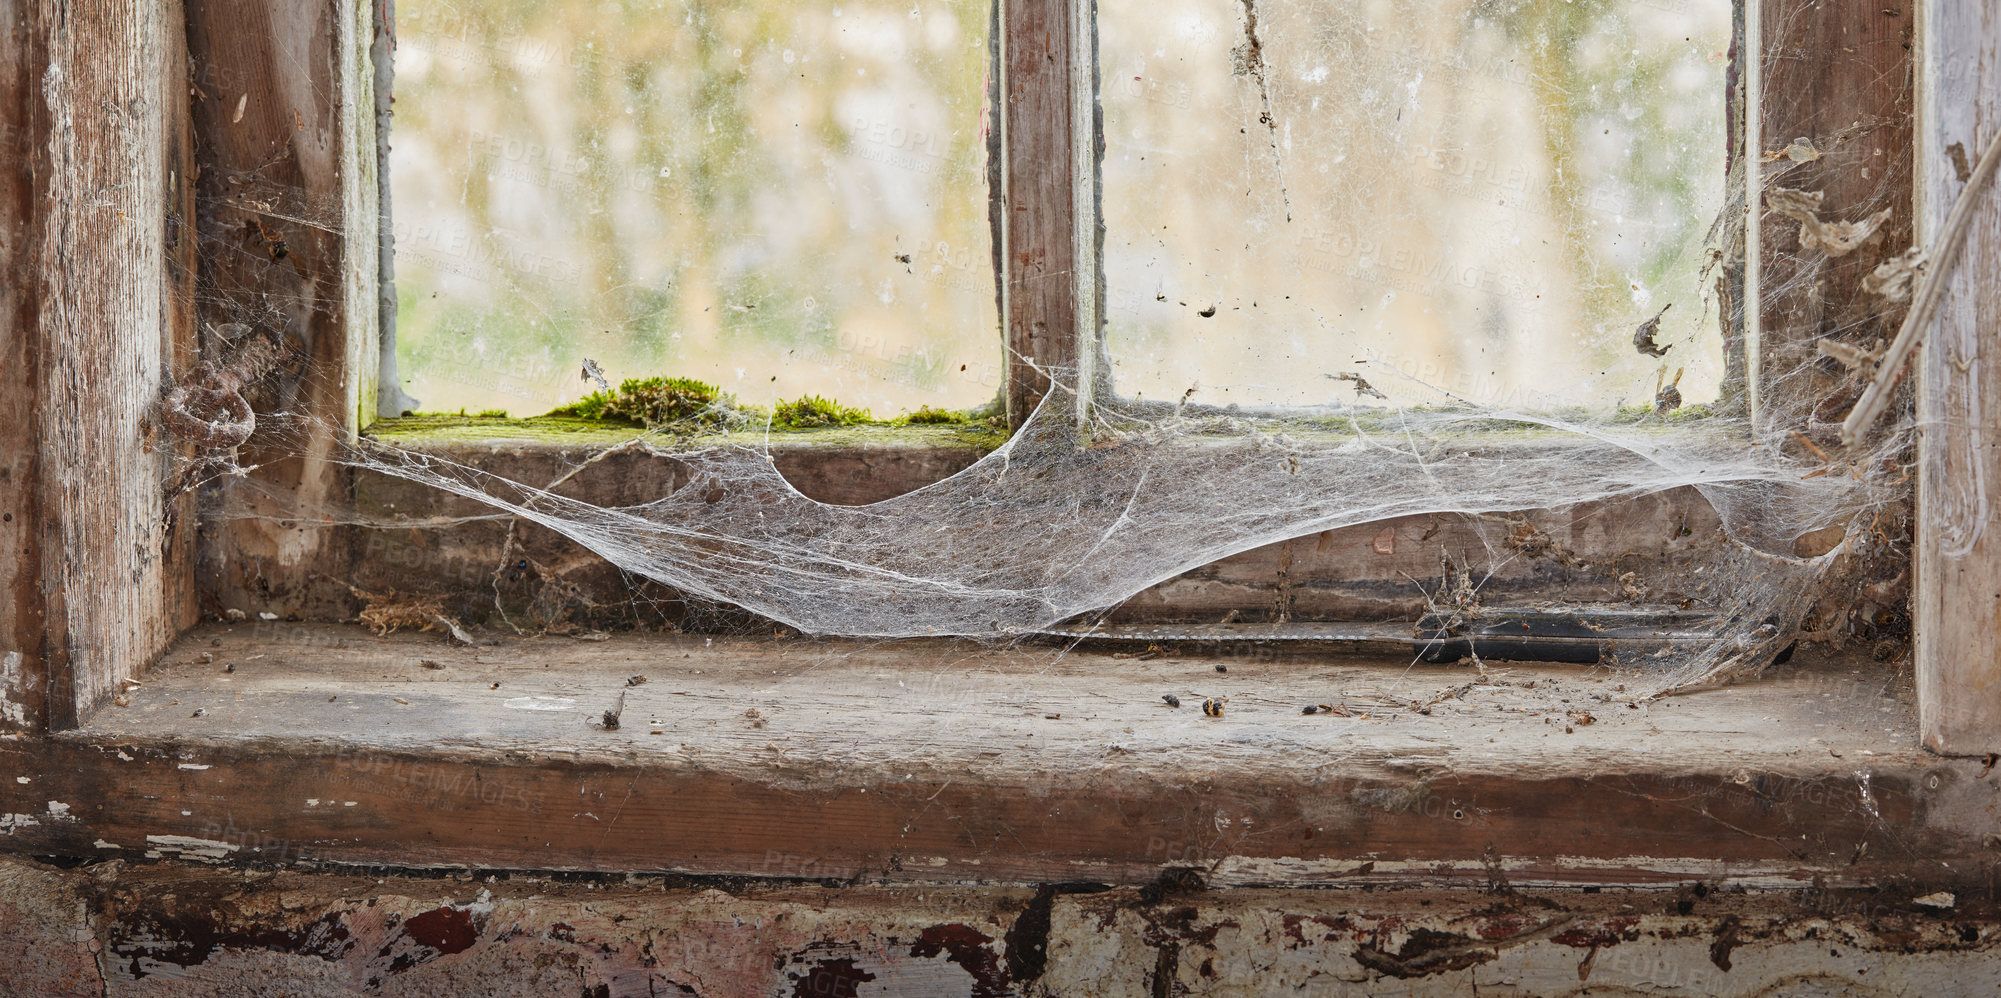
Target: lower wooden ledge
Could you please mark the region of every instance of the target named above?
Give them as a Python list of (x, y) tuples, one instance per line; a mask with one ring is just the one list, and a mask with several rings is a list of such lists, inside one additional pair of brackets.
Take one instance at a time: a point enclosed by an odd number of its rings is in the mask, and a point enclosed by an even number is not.
[[(1403, 660), (1268, 657), (1131, 659), (1033, 646), (997, 649), (952, 642), (859, 643), (632, 635), (594, 641), (547, 637), (465, 649), (428, 635), (376, 637), (357, 627), (271, 623), (192, 631), (124, 700), (49, 741), (0, 740), (0, 806), (11, 851), (106, 858), (176, 857), (259, 864), (682, 872), (870, 882), (1148, 882), (1181, 867), (1211, 886), (1396, 882), (1656, 883), (1719, 878), (1776, 885), (1892, 877), (1951, 884), (1982, 870), (2001, 793), (1981, 762), (1936, 758), (1918, 749), (1908, 681), (1871, 662), (1802, 658), (1770, 678), (1720, 691), (1634, 704), (1609, 672), (1571, 667), (1412, 668)], [(1228, 696), (1222, 717), (1203, 716), (1202, 698)], [(1326, 702), (1338, 712), (1303, 715), (1302, 706)]]

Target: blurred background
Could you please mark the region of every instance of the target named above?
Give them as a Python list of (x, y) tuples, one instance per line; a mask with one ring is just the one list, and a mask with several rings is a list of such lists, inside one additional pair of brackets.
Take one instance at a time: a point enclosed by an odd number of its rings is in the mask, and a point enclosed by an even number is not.
[[(1723, 368), (1708, 238), (1724, 199), (1728, 0), (1105, 0), (1100, 3), (1107, 343), (1121, 394), (1215, 402), (1307, 404), (1354, 400), (1354, 386), (1326, 375), (1357, 371), (1396, 402), (1439, 401), (1441, 391), (1493, 405), (1641, 404), (1678, 368), (1689, 401), (1713, 399)], [(998, 390), (1003, 360), (987, 216), (985, 113), (989, 7), (983, 2), (702, 3), (400, 0), (391, 162), (402, 379), (426, 411), (542, 412), (583, 395), (582, 360), (595, 359), (611, 381), (657, 374), (702, 377), (755, 404), (815, 392), (889, 416), (920, 407), (977, 407)], [(1672, 301), (1656, 340), (1675, 347), (1659, 361), (1633, 351), (1632, 329)]]
[(405, 387), (429, 411), (504, 409), (517, 416), (541, 413), (583, 395), (582, 360), (596, 359), (611, 382), (658, 374), (703, 378), (758, 404), (813, 391), (888, 416), (920, 404), (960, 407), (982, 404), (999, 390), (1001, 351), (987, 215), (983, 115), (989, 12), (984, 0), (842, 0), (838, 3), (489, 0), (404, 0), (398, 4), (394, 126), (390, 162), (398, 296), (398, 360)]

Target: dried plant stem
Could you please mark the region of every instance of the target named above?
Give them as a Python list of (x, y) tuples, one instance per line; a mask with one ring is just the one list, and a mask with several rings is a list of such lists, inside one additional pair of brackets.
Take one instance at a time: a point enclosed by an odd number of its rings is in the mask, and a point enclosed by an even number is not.
[(1886, 351), (1869, 386), (1841, 426), (1840, 439), (1845, 446), (1854, 446), (1880, 419), (1891, 398), (1891, 391), (1906, 361), (1935, 314), (1969, 226), (1976, 200), (2001, 163), (2001, 135), (1997, 135), (1990, 143), (1953, 206), (1911, 308), (1898, 333)]

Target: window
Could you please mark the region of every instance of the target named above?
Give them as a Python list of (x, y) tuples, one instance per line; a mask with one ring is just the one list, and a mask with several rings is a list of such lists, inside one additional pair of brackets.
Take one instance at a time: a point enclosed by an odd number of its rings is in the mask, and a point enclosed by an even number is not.
[[(1228, 884), (1322, 884), (1346, 880), (1362, 855), (1392, 879), (1484, 877), (1498, 868), (1559, 882), (1673, 883), (1696, 871), (1749, 878), (1908, 876), (1927, 884), (1984, 856), (1993, 783), (1981, 762), (1925, 755), (1874, 666), (1795, 670), (1713, 697), (1569, 705), (1528, 737), (1507, 710), (1457, 717), (1460, 683), (1423, 673), (1424, 701), (1371, 673), (1383, 700), (1305, 716), (1299, 699), (1352, 678), (1337, 664), (1285, 669), (1171, 656), (1018, 661), (923, 643), (887, 648), (718, 640), (752, 654), (717, 656), (703, 634), (515, 643), (503, 654), (367, 635), (326, 621), (353, 614), (347, 580), (397, 567), (365, 534), (301, 522), (299, 505), (377, 488), (318, 458), (366, 406), (376, 338), (369, 5), (298, 14), (192, 5), (185, 25), (160, 10), (40, 26), (45, 89), (7, 98), (39, 167), (10, 189), (35, 235), (0, 245), (34, 321), (5, 327), (27, 361), (0, 372), (11, 388), (0, 519), (7, 587), (0, 666), (14, 782), (0, 782), (9, 848), (69, 856), (242, 850), (275, 841), (303, 860), (759, 873), (761, 861), (839, 843), (835, 863), (888, 880), (1147, 881), (1192, 853)], [(1917, 133), (1923, 234), (1961, 187), (1951, 147), (1975, 151), (1992, 122), (1951, 88), (1989, 85), (1967, 54), (1992, 31), (1928, 9), (1917, 113), (1893, 117), (1912, 58), (1902, 44), (1917, 15), (1856, 7), (1808, 19), (1777, 4), (1745, 41), (1776, 93), (1754, 143), (1775, 169), (1838, 180), (1896, 161), (1893, 142), (1825, 143), (1862, 109)], [(1055, 3), (1001, 9), (1003, 146), (1061, 153), (1003, 160), (1003, 313), (1019, 375), (1088, 355), (1063, 317), (1094, 309), (1096, 271), (1069, 265), (1095, 252), (1093, 185), (1074, 183), (1089, 106), (1074, 85), (1090, 60), (1072, 8)], [(231, 466), (269, 506), (208, 517), (170, 475), (195, 447), (157, 422), (165, 377), (222, 392), (238, 344), (214, 322), (255, 307), (302, 346), (287, 362), (321, 371), (279, 402), (345, 422), (302, 449), (251, 441)], [(1993, 751), (1990, 557), (1975, 539), (1920, 550), (1918, 698), (1928, 745), (1952, 753)], [(949, 471), (947, 448), (801, 435), (774, 456), (835, 487), (887, 489)], [(603, 448), (433, 437), (426, 447), (549, 482)], [(490, 556), (526, 539), (468, 509), (443, 505), (484, 570), (482, 596), (519, 583)], [(570, 480), (658, 495), (673, 473), (633, 448), (603, 457)], [(1988, 430), (1966, 391), (1979, 356), (1931, 355), (1922, 371), (1933, 402)], [(1246, 683), (1221, 718), (1157, 701), (1168, 684)], [(1264, 592), (1293, 593), (1313, 537), (1270, 552)], [(1777, 209), (1758, 212), (1747, 267), (1807, 226)], [(1970, 459), (1960, 435), (1930, 434), (1921, 453), (1927, 476)], [(437, 580), (453, 562), (442, 534), (404, 534), (433, 555), (402, 578)], [(1767, 312), (1754, 368), (1797, 347)], [(1971, 317), (1994, 292), (1970, 267), (1957, 272)], [(198, 615), (248, 614), (237, 630), (184, 633)], [(1015, 411), (1047, 387), (1020, 376), (1007, 385)], [(1373, 552), (1377, 535), (1326, 538), (1330, 549)], [(285, 74), (299, 65), (328, 67), (323, 91)], [(913, 714), (884, 709), (921, 674)], [(1867, 317), (1820, 312), (1815, 324), (1860, 329)], [(195, 68), (188, 104), (152, 97), (180, 94), (184, 61)], [(84, 126), (106, 107), (119, 109), (119, 128)], [(1760, 290), (1805, 295), (1813, 282), (1765, 283)], [(1820, 157), (1785, 152), (1803, 131)], [(1920, 540), (1951, 523), (1919, 517)], [(446, 819), (409, 805), (446, 800)], [(224, 817), (242, 834), (203, 835)]]
[[(1371, 384), (1400, 404), (1440, 403), (1449, 397), (1539, 410), (1651, 400), (1660, 366), (1687, 368), (1679, 387), (1688, 402), (1715, 400), (1724, 371), (1711, 250), (1725, 251), (1740, 230), (1720, 225), (1728, 200), (1726, 122), (1743, 108), (1728, 105), (1732, 3), (1414, 3), (1192, 2), (1106, 4), (1100, 7), (1101, 97), (1105, 107), (1106, 335), (1116, 383), (1124, 393), (1172, 400), (1199, 384), (1195, 397), (1219, 403), (1302, 405), (1358, 396), (1329, 373), (1367, 370)], [(1655, 339), (1675, 346), (1664, 360), (1632, 349), (1631, 330), (1673, 303)]]
[(499, 410), (531, 417), (576, 400), (589, 385), (578, 373), (588, 357), (610, 382), (663, 375), (698, 378), (761, 406), (818, 394), (889, 417), (921, 408), (966, 409), (997, 397), (1000, 356), (986, 194), (987, 6), (975, 0), (906, 4), (849, 0), (808, 4), (503, 4), (419, 0), (398, 6), (397, 115), (390, 145), (399, 304), (396, 334), (405, 387), (431, 412)]

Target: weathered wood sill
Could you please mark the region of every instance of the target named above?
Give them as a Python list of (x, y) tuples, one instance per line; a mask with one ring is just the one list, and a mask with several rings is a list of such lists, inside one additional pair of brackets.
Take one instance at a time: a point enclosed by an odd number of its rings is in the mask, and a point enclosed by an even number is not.
[[(276, 864), (670, 871), (892, 882), (1147, 882), (1171, 867), (1192, 867), (1210, 885), (1456, 882), (1659, 883), (1704, 876), (1767, 884), (1841, 883), (1889, 875), (1950, 882), (1991, 830), (1997, 780), (1976, 761), (1938, 759), (1918, 749), (1907, 680), (1887, 681), (1875, 664), (1802, 656), (1770, 678), (1730, 689), (1632, 705), (1602, 669), (1512, 666), (1478, 674), (1387, 659), (1130, 659), (1032, 646), (1000, 650), (947, 641), (878, 644), (629, 634), (598, 642), (546, 637), (464, 649), (427, 635), (378, 638), (355, 626), (275, 623), (194, 630), (125, 699), (49, 742), (0, 742), (12, 779), (0, 785), (13, 851), (104, 857), (177, 856)], [(1229, 697), (1223, 717), (1203, 717), (1203, 696)], [(1343, 705), (1349, 716), (1300, 713), (1319, 701)], [(602, 723), (623, 702), (617, 729)]]

